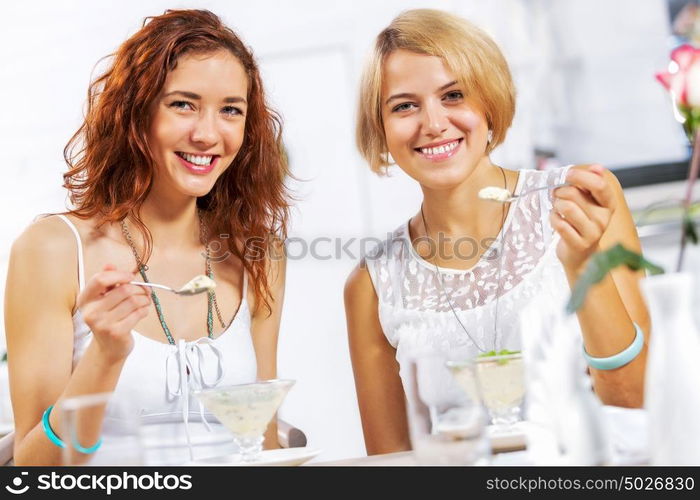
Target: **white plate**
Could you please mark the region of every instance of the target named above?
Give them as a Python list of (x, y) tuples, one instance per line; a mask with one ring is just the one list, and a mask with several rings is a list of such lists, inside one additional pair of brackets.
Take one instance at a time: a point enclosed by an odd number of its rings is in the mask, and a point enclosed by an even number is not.
[(241, 462), (241, 458), (239, 454), (228, 455), (204, 459), (197, 459), (188, 463), (188, 465), (225, 466), (293, 466), (302, 464), (313, 458), (322, 451), (319, 449), (308, 447), (297, 447), (295, 448), (286, 448), (266, 450), (262, 451), (258, 460), (251, 462)]
[(487, 426), (487, 432), (490, 439), (493, 452), (500, 452), (521, 450), (526, 448), (526, 435), (525, 422), (517, 422), (505, 430), (492, 425)]

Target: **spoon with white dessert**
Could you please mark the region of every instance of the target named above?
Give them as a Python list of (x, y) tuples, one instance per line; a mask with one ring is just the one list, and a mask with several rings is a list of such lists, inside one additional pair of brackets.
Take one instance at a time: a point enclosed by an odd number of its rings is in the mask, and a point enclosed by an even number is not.
[(567, 182), (549, 186), (544, 186), (532, 189), (519, 194), (514, 194), (507, 189), (495, 186), (489, 186), (481, 189), (478, 194), (478, 198), (503, 203), (509, 203), (535, 192), (542, 190), (548, 190), (571, 185)]
[(216, 283), (212, 279), (205, 275), (197, 275), (179, 289), (175, 289), (166, 285), (135, 281), (128, 282), (131, 284), (161, 289), (169, 291), (179, 295), (194, 295), (212, 290), (216, 287)]

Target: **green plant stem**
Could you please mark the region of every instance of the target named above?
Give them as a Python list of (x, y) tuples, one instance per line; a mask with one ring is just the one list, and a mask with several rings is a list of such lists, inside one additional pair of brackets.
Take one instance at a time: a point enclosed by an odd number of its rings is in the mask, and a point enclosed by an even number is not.
[(698, 176), (698, 171), (700, 167), (700, 139), (700, 128), (697, 128), (694, 133), (693, 150), (687, 181), (686, 190), (686, 194), (683, 203), (683, 216), (679, 257), (676, 270), (680, 272), (682, 268), (688, 236), (688, 232), (685, 227), (686, 220), (690, 219), (690, 210), (692, 198), (693, 188)]
[(595, 253), (590, 259), (583, 272), (579, 277), (573, 287), (571, 296), (566, 307), (566, 312), (569, 314), (576, 312), (583, 304), (590, 288), (594, 285), (601, 282), (609, 272), (619, 266), (624, 265), (633, 270), (645, 269), (652, 274), (659, 274), (664, 272), (662, 268), (645, 259), (642, 255), (629, 250), (620, 244), (616, 245), (604, 251)]

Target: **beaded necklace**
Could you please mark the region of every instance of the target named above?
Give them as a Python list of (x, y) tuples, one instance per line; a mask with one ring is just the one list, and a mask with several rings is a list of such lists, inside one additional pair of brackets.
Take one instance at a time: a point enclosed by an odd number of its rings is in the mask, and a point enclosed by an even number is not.
[[(216, 310), (217, 316), (222, 328), (226, 329), (226, 324), (223, 320), (216, 298), (215, 291), (211, 290), (208, 293), (207, 322), (207, 336), (213, 340), (213, 307)], [(144, 282), (149, 283), (146, 273), (149, 267), (142, 262), (135, 245), (126, 225), (126, 221), (122, 219), (121, 224), (122, 232), (133, 253), (135, 259), (141, 276)], [(175, 345), (175, 341), (166, 322), (162, 311), (162, 307), (154, 289), (151, 287), (150, 294), (162, 328), (170, 345)], [(208, 277), (213, 280), (213, 271), (211, 265), (210, 250), (207, 238), (206, 226), (204, 225), (202, 214), (198, 212), (200, 231), (200, 236), (205, 240), (205, 272)]]

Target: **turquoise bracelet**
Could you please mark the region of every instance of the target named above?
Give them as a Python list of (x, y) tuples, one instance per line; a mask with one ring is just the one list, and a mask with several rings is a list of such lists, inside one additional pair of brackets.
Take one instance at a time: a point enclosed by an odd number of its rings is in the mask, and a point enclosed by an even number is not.
[[(49, 420), (50, 414), (54, 406), (50, 405), (44, 412), (42, 418), (42, 423), (43, 429), (48, 439), (54, 444), (60, 448), (65, 448), (65, 444), (55, 433), (51, 427)], [(88, 448), (82, 447), (75, 439), (72, 446), (79, 452), (85, 454), (89, 454), (93, 453), (99, 449), (102, 443), (101, 437), (94, 446)]]
[(102, 444), (102, 439), (100, 438), (92, 447), (86, 448), (81, 446), (77, 441), (78, 440), (73, 440), (72, 446), (79, 452), (85, 454), (91, 454), (95, 452), (99, 449)]
[(639, 355), (644, 345), (644, 335), (640, 327), (635, 323), (633, 323), (635, 330), (635, 337), (631, 345), (622, 351), (612, 356), (600, 358), (591, 356), (586, 352), (584, 346), (583, 353), (584, 357), (589, 366), (595, 369), (602, 370), (611, 370), (619, 368), (629, 363)]
[(43, 429), (48, 439), (54, 444), (60, 448), (65, 448), (65, 444), (54, 432), (50, 425), (49, 418), (51, 412), (53, 408), (53, 405), (50, 405), (44, 412), (42, 418), (42, 423)]

